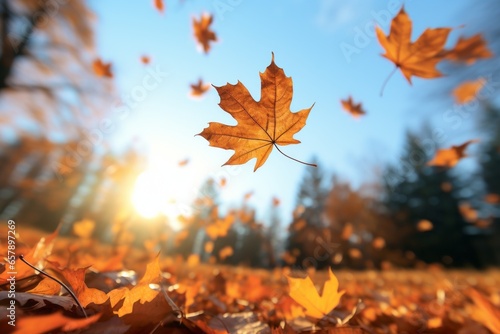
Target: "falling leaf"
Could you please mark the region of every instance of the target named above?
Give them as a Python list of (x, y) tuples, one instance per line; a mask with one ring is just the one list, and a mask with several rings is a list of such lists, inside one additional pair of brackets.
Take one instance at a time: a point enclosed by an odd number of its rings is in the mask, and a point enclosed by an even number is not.
[(355, 104), (353, 101), (351, 96), (349, 96), (347, 100), (341, 100), (341, 104), (344, 109), (345, 110), (355, 118), (359, 118), (361, 116), (365, 115), (366, 113), (362, 108), (362, 104), (360, 103)]
[(85, 318), (77, 319), (66, 317), (59, 312), (47, 315), (27, 316), (19, 317), (16, 323), (15, 329), (11, 334), (40, 334), (55, 331), (53, 330), (59, 329), (63, 332), (75, 331), (86, 327), (98, 321), (98, 320), (102, 314), (96, 314)]
[(421, 232), (424, 232), (429, 231), (433, 229), (433, 224), (429, 220), (423, 219), (417, 223), (417, 230)]
[(113, 76), (111, 69), (111, 63), (105, 63), (100, 59), (95, 59), (93, 63), (93, 70), (95, 74), (99, 77), (103, 77), (112, 78)]
[(200, 264), (200, 258), (198, 254), (190, 254), (187, 259), (187, 265), (190, 267), (194, 267)]
[(228, 84), (221, 87), (215, 87), (221, 98), (220, 107), (230, 114), (238, 123), (235, 127), (213, 122), (199, 134), (207, 140), (211, 146), (235, 150), (234, 154), (224, 165), (244, 164), (251, 159), (257, 158), (254, 171), (264, 164), (272, 150), (273, 146), (281, 153), (277, 145), (285, 145), (301, 143), (292, 136), (304, 127), (311, 108), (302, 110), (293, 114), (290, 109), (293, 93), (292, 79), (285, 76), (284, 71), (275, 64), (273, 53), (271, 63), (261, 75), (261, 98), (258, 102), (253, 99), (244, 85), (240, 81), (235, 85)]
[(211, 29), (211, 25), (213, 22), (213, 16), (210, 14), (202, 13), (200, 19), (198, 20), (195, 18), (192, 19), (192, 24), (195, 38), (198, 44), (202, 46), (204, 52), (207, 53), (209, 52), (211, 47), (210, 43), (218, 41), (216, 34)]
[(353, 259), (361, 259), (362, 257), (362, 253), (359, 249), (355, 248), (351, 248), (348, 253), (350, 258)]
[(453, 146), (450, 148), (442, 149), (438, 149), (433, 159), (426, 164), (429, 166), (446, 167), (450, 168), (455, 166), (462, 158), (466, 157), (465, 151), (468, 146), (472, 143), (478, 142), (478, 140), (470, 140), (458, 146)]
[(470, 102), (476, 99), (477, 95), (484, 86), (486, 82), (485, 78), (480, 78), (473, 81), (467, 81), (461, 84), (453, 90), (453, 94), (455, 98), (456, 104), (465, 104)]
[(459, 209), (460, 213), (466, 222), (473, 223), (478, 219), (478, 212), (467, 202), (463, 202), (459, 204)]
[(233, 255), (233, 248), (230, 246), (226, 246), (220, 250), (219, 253), (219, 258), (222, 260), (224, 260), (229, 257)]
[(221, 186), (222, 188), (226, 186), (227, 182), (227, 179), (225, 177), (221, 177), (219, 181), (220, 188)]
[(498, 194), (493, 193), (489, 193), (484, 196), (484, 200), (486, 203), (493, 204), (499, 204), (500, 202), (500, 195)]
[(190, 160), (187, 158), (178, 162), (178, 166), (183, 167), (181, 166), (186, 166), (188, 164)]
[(253, 191), (248, 191), (250, 192), (245, 193), (243, 199), (245, 201), (249, 201), (253, 195)]
[(146, 65), (150, 64), (151, 60), (149, 56), (145, 55), (144, 55), (140, 57), (140, 60), (142, 64)]
[(410, 84), (412, 76), (427, 78), (434, 78), (442, 76), (441, 72), (436, 69), (436, 65), (443, 59), (442, 53), (451, 29), (449, 28), (428, 28), (422, 34), (414, 43), (411, 42), (412, 26), (412, 22), (403, 7), (392, 21), (389, 35), (385, 36), (383, 31), (380, 27), (376, 27), (377, 36), (380, 43), (386, 52), (383, 56), (393, 62), (401, 71)]
[(153, 5), (156, 10), (160, 13), (163, 14), (165, 10), (164, 0), (153, 0)]
[(235, 220), (235, 216), (232, 214), (227, 214), (226, 216), (222, 218), (218, 218), (212, 223), (206, 226), (205, 229), (206, 234), (213, 240), (217, 239), (218, 237), (222, 237), (226, 236), (228, 232)]
[(277, 207), (279, 206), (281, 202), (279, 198), (275, 197), (272, 198), (272, 203), (273, 207)]
[(343, 240), (348, 240), (351, 236), (353, 232), (353, 225), (349, 222), (345, 224), (344, 227), (342, 231), (341, 238)]
[(209, 254), (212, 253), (212, 252), (214, 248), (214, 243), (211, 241), (207, 241), (204, 245), (204, 251)]
[(203, 95), (210, 89), (210, 84), (206, 83), (208, 84), (203, 83), (203, 80), (200, 78), (196, 84), (192, 84), (190, 85), (191, 89), (190, 95), (195, 98), (201, 97)]
[(489, 50), (486, 42), (481, 34), (477, 34), (469, 38), (465, 38), (461, 37), (453, 49), (444, 52), (444, 57), (449, 60), (457, 62), (463, 62), (469, 65), (473, 64), (476, 60), (480, 59), (491, 58), (493, 55), (491, 51)]
[(90, 238), (92, 235), (95, 227), (95, 223), (93, 220), (87, 219), (83, 219), (73, 224), (73, 233), (77, 236), (81, 238)]
[(376, 237), (373, 241), (372, 244), (374, 248), (378, 249), (382, 249), (384, 248), (386, 243), (384, 238), (380, 237)]
[(306, 309), (306, 315), (310, 316), (317, 319), (321, 319), (332, 311), (339, 303), (341, 298), (345, 291), (338, 291), (339, 284), (337, 278), (329, 268), (329, 279), (324, 284), (321, 296), (316, 289), (313, 282), (309, 276), (305, 278), (294, 278), (287, 276), (290, 289), (289, 295), (298, 303)]

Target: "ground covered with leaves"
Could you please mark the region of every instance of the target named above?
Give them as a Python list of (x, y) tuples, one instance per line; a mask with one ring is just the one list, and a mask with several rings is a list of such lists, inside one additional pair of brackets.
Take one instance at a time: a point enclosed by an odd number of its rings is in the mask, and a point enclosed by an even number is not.
[[(66, 283), (77, 296), (77, 303), (60, 284), (35, 271), (17, 258), (15, 264), (17, 271), (14, 297), (11, 290), (8, 256), (0, 271), (0, 329), (2, 333), (57, 333), (62, 332), (97, 333), (371, 333), (500, 333), (500, 272), (496, 270), (480, 272), (467, 270), (451, 271), (435, 266), (412, 270), (364, 271), (337, 270), (331, 271), (304, 270), (300, 268), (278, 268), (271, 270), (218, 266), (201, 264), (196, 256), (184, 261), (181, 257), (172, 258), (133, 248), (118, 248), (89, 239), (62, 237), (54, 233), (35, 241), (39, 236), (38, 232), (24, 230), (26, 238), (19, 237), (16, 246), (17, 256), (23, 255), (26, 260)], [(15, 300), (15, 327), (9, 325), (10, 301)], [(2, 231), (2, 243), (6, 242), (6, 231)]]

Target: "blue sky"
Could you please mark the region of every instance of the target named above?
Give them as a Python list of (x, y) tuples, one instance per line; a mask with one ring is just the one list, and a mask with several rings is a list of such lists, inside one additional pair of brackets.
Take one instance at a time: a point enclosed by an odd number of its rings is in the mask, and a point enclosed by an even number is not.
[[(282, 200), (282, 219), (288, 223), (295, 201), (298, 184), (307, 167), (289, 160), (274, 150), (265, 165), (254, 173), (254, 161), (238, 167), (220, 167), (231, 156), (232, 152), (208, 146), (208, 142), (197, 134), (212, 121), (234, 124), (232, 118), (218, 106), (219, 98), (214, 88), (200, 101), (189, 98), (189, 84), (201, 78), (217, 86), (241, 81), (258, 101), (260, 94), (259, 72), (263, 72), (270, 62), (274, 51), (276, 64), (294, 79), (293, 112), (315, 105), (305, 127), (295, 137), (303, 143), (284, 147), (283, 152), (306, 162), (316, 155), (327, 174), (334, 172), (357, 185), (373, 176), (375, 167), (396, 159), (400, 151), (405, 130), (435, 116), (428, 111), (433, 105), (422, 100), (426, 93), (440, 84), (416, 78), (411, 87), (399, 72), (388, 82), (383, 98), (379, 94), (381, 85), (393, 68), (392, 64), (380, 56), (383, 50), (370, 30), (377, 19), (384, 30), (388, 32), (389, 20), (401, 6), (402, 1), (322, 0), (318, 1), (298, 0), (260, 1), (240, 0), (201, 1), (187, 0), (182, 2), (166, 0), (166, 11), (163, 15), (154, 10), (152, 2), (135, 0), (122, 2), (100, 1), (91, 2), (97, 16), (97, 36), (99, 57), (112, 62), (118, 95), (130, 94), (151, 69), (158, 67), (169, 75), (140, 102), (127, 119), (119, 123), (121, 129), (114, 133), (112, 139), (116, 146), (127, 145), (135, 138), (146, 148), (154, 168), (165, 173), (164, 183), (158, 182), (156, 197), (169, 197), (181, 205), (188, 204), (205, 177), (225, 175), (229, 183), (221, 192), (221, 199), (226, 205), (239, 204), (247, 191), (255, 192), (250, 203), (259, 209), (263, 218), (274, 195)], [(470, 2), (461, 0), (455, 1), (407, 0), (404, 5), (414, 24), (414, 38), (427, 27), (458, 26), (469, 23), (466, 16), (459, 15)], [(191, 19), (203, 12), (214, 13), (213, 29), (220, 38), (207, 56), (199, 51), (192, 36)], [(342, 111), (339, 100), (350, 96), (362, 103), (368, 114), (360, 119), (354, 119)], [(151, 56), (152, 64), (146, 67), (138, 61), (143, 54)], [(459, 142), (462, 138), (453, 136), (443, 141), (443, 145)], [(187, 157), (190, 163), (181, 169), (176, 164)], [(356, 52), (346, 56), (346, 45), (356, 48)], [(460, 32), (454, 32), (449, 39), (455, 42)], [(443, 125), (444, 132), (452, 131)]]

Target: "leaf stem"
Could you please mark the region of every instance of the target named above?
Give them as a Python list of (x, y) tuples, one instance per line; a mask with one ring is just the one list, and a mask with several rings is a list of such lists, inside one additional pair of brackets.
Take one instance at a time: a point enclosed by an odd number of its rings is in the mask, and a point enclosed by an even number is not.
[(387, 84), (390, 78), (392, 77), (399, 67), (400, 66), (395, 66), (395, 67), (392, 71), (384, 81), (381, 88), (380, 95), (381, 96), (383, 96), (383, 94), (385, 87)]
[(294, 158), (286, 154), (280, 150), (278, 146), (275, 143), (273, 144), (280, 153), (286, 157), (299, 163), (310, 166), (315, 167), (317, 167), (317, 165), (315, 164), (304, 162)]
[(20, 260), (33, 269), (39, 272), (48, 278), (53, 280), (62, 286), (69, 292), (71, 296), (80, 308), (84, 314), (85, 318), (89, 318), (88, 317), (84, 308), (81, 304), (76, 296), (73, 292), (68, 286), (58, 279), (48, 274), (42, 270), (34, 266), (28, 262), (24, 259), (24, 255), (20, 255), (19, 258)]

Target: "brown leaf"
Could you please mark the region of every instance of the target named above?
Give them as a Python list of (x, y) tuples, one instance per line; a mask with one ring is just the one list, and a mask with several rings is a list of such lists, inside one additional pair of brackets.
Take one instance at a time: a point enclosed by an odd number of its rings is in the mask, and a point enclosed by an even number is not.
[(74, 331), (79, 329), (83, 329), (93, 323), (97, 322), (101, 315), (97, 314), (90, 316), (87, 318), (76, 319), (67, 317), (58, 312), (50, 315), (32, 316), (24, 316), (18, 318), (13, 334), (40, 334), (59, 329), (64, 332)]
[(257, 158), (254, 171), (264, 164), (272, 150), (273, 146), (282, 153), (278, 146), (301, 143), (292, 136), (304, 127), (311, 108), (302, 110), (293, 114), (290, 109), (293, 93), (293, 86), (291, 78), (285, 76), (284, 71), (275, 64), (273, 53), (271, 63), (261, 75), (261, 98), (258, 102), (254, 100), (244, 85), (240, 81), (235, 85), (228, 84), (221, 87), (215, 87), (221, 98), (220, 107), (230, 114), (238, 123), (235, 127), (211, 122), (199, 135), (208, 140), (211, 146), (235, 150), (234, 155), (223, 165), (233, 165), (245, 163), (251, 159)]
[(102, 291), (94, 288), (89, 288), (85, 283), (85, 273), (88, 268), (80, 268), (75, 270), (68, 268), (57, 268), (61, 273), (70, 285), (81, 304), (85, 307), (91, 303), (98, 304), (102, 304), (106, 302), (108, 298), (106, 294)]
[(61, 285), (55, 281), (46, 277), (44, 277), (38, 284), (37, 286), (32, 289), (27, 291), (28, 293), (44, 295), (57, 295), (60, 293), (61, 289)]
[(428, 166), (432, 166), (445, 167), (450, 168), (455, 166), (462, 158), (466, 157), (465, 151), (468, 146), (472, 143), (478, 142), (478, 140), (470, 140), (458, 146), (453, 146), (450, 148), (442, 149), (438, 149), (433, 159), (427, 163)]
[(203, 80), (200, 78), (196, 84), (192, 84), (190, 85), (191, 89), (190, 95), (195, 98), (201, 97), (203, 95), (210, 89), (210, 84), (206, 83), (208, 84), (203, 83)]
[(349, 96), (347, 100), (341, 100), (342, 107), (350, 114), (355, 118), (357, 118), (366, 114), (366, 113), (362, 108), (362, 104), (360, 103), (355, 104), (353, 101), (351, 96)]
[(216, 33), (212, 31), (210, 26), (213, 22), (213, 17), (211, 14), (203, 13), (198, 21), (195, 17), (192, 20), (192, 24), (195, 38), (198, 44), (202, 46), (204, 52), (207, 53), (209, 52), (211, 47), (210, 42), (216, 42), (217, 38)]
[(487, 82), (483, 77), (473, 81), (468, 81), (464, 82), (454, 89), (453, 92), (454, 97), (457, 104), (465, 104), (470, 102), (476, 99), (477, 95)]

